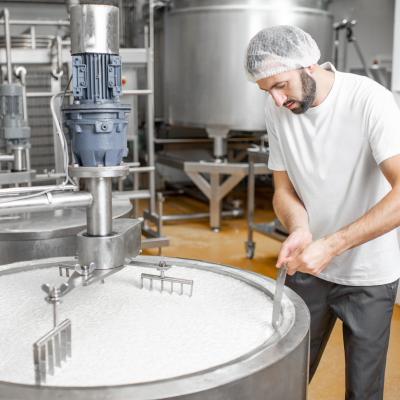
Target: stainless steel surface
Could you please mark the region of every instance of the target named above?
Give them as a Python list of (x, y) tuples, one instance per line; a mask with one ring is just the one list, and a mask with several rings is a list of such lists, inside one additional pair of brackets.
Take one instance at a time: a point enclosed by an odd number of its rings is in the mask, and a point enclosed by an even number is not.
[[(50, 186), (38, 186), (30, 187), (8, 188), (1, 188), (1, 193), (0, 200), (4, 196), (9, 196), (23, 193), (24, 194), (36, 192), (46, 191), (50, 189), (54, 188), (54, 184)], [(63, 190), (67, 191), (76, 190), (78, 186), (70, 185), (64, 185)], [(35, 179), (35, 181), (37, 176), (36, 174)]]
[[(27, 172), (32, 170), (31, 161), (31, 157), (30, 152), (31, 146), (29, 145), (27, 146), (26, 146), (24, 150), (25, 156), (25, 162)], [(28, 185), (29, 186), (31, 186), (31, 180), (29, 180)], [(36, 175), (36, 170), (35, 173)]]
[[(191, 179), (202, 192), (209, 200), (210, 210), (210, 227), (215, 231), (219, 231), (221, 223), (221, 206), (223, 198), (248, 175), (248, 163), (205, 162), (184, 162), (184, 170)], [(255, 167), (255, 174), (265, 174), (268, 170), (267, 165), (257, 164)], [(223, 182), (221, 181), (224, 176), (229, 176)], [(210, 179), (208, 181), (206, 177)]]
[(279, 24), (294, 24), (308, 31), (316, 40), (322, 52), (321, 62), (331, 59), (332, 33), (332, 15), (326, 11), (326, 2), (311, 0), (216, 0), (176, 0), (165, 13), (164, 24), (164, 55), (165, 59), (164, 76), (164, 118), (169, 124), (230, 130), (259, 131), (265, 130), (264, 104), (265, 96), (256, 85), (247, 80), (244, 69), (245, 52), (250, 38), (263, 28)]
[(0, 200), (0, 215), (8, 215), (14, 213), (39, 212), (40, 211), (54, 210), (62, 208), (85, 207), (90, 206), (93, 200), (92, 195), (86, 192), (73, 192), (69, 193), (49, 193), (38, 196), (23, 198), (13, 197)]
[(115, 178), (125, 176), (129, 173), (129, 167), (124, 165), (119, 166), (105, 167), (87, 167), (73, 166), (69, 166), (69, 172), (72, 177), (81, 178)]
[(70, 11), (71, 19), (71, 54), (88, 53), (98, 53), (119, 54), (119, 11), (117, 7), (104, 5), (84, 4), (71, 7)]
[(23, 114), (23, 119), (28, 123), (27, 101), (26, 90), (26, 77), (27, 71), (25, 67), (19, 66), (15, 69), (15, 74), (19, 79), (21, 83), (22, 89), (22, 94)]
[(226, 159), (227, 155), (227, 142), (226, 138), (220, 137), (214, 137), (213, 140), (213, 152), (214, 158), (222, 160)]
[(114, 221), (112, 234), (108, 236), (89, 236), (86, 231), (80, 232), (77, 237), (77, 251), (79, 264), (83, 266), (89, 266), (92, 262), (97, 270), (106, 270), (120, 267), (128, 262), (139, 254), (141, 247), (141, 221), (132, 219), (121, 218)]
[[(282, 313), (285, 317), (277, 332), (260, 346), (239, 358), (214, 368), (165, 380), (128, 385), (93, 387), (54, 387), (16, 384), (11, 382), (0, 382), (0, 399), (14, 399), (47, 400), (56, 398), (60, 400), (73, 399), (97, 400), (105, 397), (110, 400), (120, 400), (129, 398), (137, 400), (164, 399), (195, 400), (241, 400), (245, 399), (258, 400), (305, 400), (307, 396), (308, 374), (308, 351), (310, 318), (306, 305), (296, 294), (285, 287)], [(135, 261), (153, 264), (153, 268), (162, 260), (170, 264), (192, 268), (196, 268), (223, 276), (241, 280), (261, 291), (271, 299), (275, 283), (270, 279), (251, 272), (215, 264), (189, 260), (154, 257), (138, 257)], [(37, 268), (44, 268), (54, 266), (54, 260), (43, 260), (39, 262), (10, 266), (0, 272), (9, 274)], [(287, 382), (282, 376), (290, 377), (290, 386)]]
[(11, 39), (10, 28), (9, 11), (8, 9), (4, 9), (1, 14), (3, 18), (4, 30), (5, 41), (6, 47), (6, 52), (7, 74), (7, 80), (10, 85), (12, 82), (12, 70), (11, 49)]
[(14, 155), (12, 154), (0, 154), (0, 162), (13, 162), (14, 160)]
[(283, 265), (280, 269), (276, 282), (275, 289), (273, 304), (272, 322), (272, 326), (276, 329), (278, 329), (280, 323), (281, 313), (282, 301), (283, 291), (287, 273), (287, 265)]
[[(56, 210), (33, 213), (27, 212), (20, 215), (8, 215), (0, 217), (0, 241), (11, 241), (22, 242), (26, 240), (40, 240), (56, 238), (61, 238), (75, 235), (81, 231), (86, 227), (86, 207), (73, 208)], [(113, 208), (112, 210), (114, 219), (127, 215), (132, 209), (131, 203), (125, 199), (120, 199), (113, 197)]]
[[(86, 208), (73, 208), (34, 213), (27, 213), (16, 215), (11, 215), (0, 217), (0, 265), (12, 263), (13, 262), (51, 257), (72, 256), (77, 254), (77, 242), (76, 235), (86, 228)], [(127, 200), (113, 198), (113, 218), (118, 218), (126, 215), (131, 211), (132, 207), (131, 203)]]
[[(19, 20), (10, 20), (10, 25), (37, 26), (70, 26), (70, 22), (66, 20), (49, 20), (27, 19), (21, 19)], [(5, 21), (0, 19), (0, 23), (4, 22)]]
[[(196, 220), (209, 219), (210, 217), (210, 213), (206, 212), (202, 213), (179, 214), (165, 215), (161, 217), (163, 218), (161, 218), (163, 222), (182, 221), (191, 220)], [(224, 218), (228, 218), (239, 217), (243, 215), (243, 210), (239, 209), (237, 210), (226, 210), (221, 212), (221, 217)]]
[[(11, 36), (11, 44), (14, 51), (17, 48), (29, 48), (33, 49), (40, 48), (50, 48), (54, 37), (49, 35), (41, 35), (23, 34), (15, 35)], [(0, 46), (4, 46), (5, 42), (5, 38), (0, 36)]]
[[(263, 142), (262, 146), (250, 147), (247, 152), (248, 154), (248, 170), (247, 203), (247, 214), (248, 236), (246, 243), (246, 250), (247, 258), (251, 259), (254, 257), (255, 249), (255, 243), (253, 238), (255, 229), (254, 219), (255, 201), (255, 167), (256, 163), (263, 163), (266, 167), (268, 162), (269, 156), (269, 149), (265, 147)], [(264, 224), (258, 224), (257, 226), (266, 225)]]
[(129, 90), (124, 90), (122, 93), (122, 95), (151, 95), (152, 93), (152, 91), (150, 90), (141, 90), (127, 89)]
[(255, 201), (255, 165), (262, 162), (267, 165), (269, 154), (269, 149), (263, 145), (254, 147), (248, 149), (249, 168), (247, 197), (247, 214), (248, 236), (247, 240), (245, 244), (247, 258), (251, 259), (254, 258), (256, 245), (254, 238), (254, 231), (282, 242), (287, 239), (287, 233), (285, 229), (278, 220), (270, 222), (255, 223), (254, 219)]
[(86, 188), (93, 198), (92, 204), (87, 208), (87, 234), (90, 236), (109, 236), (112, 232), (112, 183), (111, 178), (91, 178), (85, 179), (86, 183)]
[(130, 199), (132, 200), (149, 199), (151, 195), (149, 191), (147, 190), (133, 190), (131, 191), (123, 191), (115, 192), (114, 196), (118, 198)]
[(42, 173), (44, 174), (36, 174), (34, 180), (35, 182), (46, 181), (65, 179), (65, 174), (61, 172), (62, 173), (55, 173), (54, 170), (53, 171)]
[(21, 172), (22, 171), (26, 170), (24, 159), (25, 151), (24, 147), (20, 146), (14, 146), (12, 150), (14, 155), (13, 171)]
[[(147, 150), (148, 166), (155, 167), (154, 133), (154, 119), (155, 115), (154, 92), (154, 13), (153, 0), (149, 0), (148, 8), (149, 12), (149, 25), (148, 29), (145, 29), (145, 45), (147, 52), (147, 82), (148, 88), (151, 92), (147, 97), (147, 112), (146, 116), (147, 134)], [(156, 211), (156, 195), (155, 172), (150, 172), (148, 178), (149, 180), (149, 190), (151, 194), (149, 204), (150, 214)]]
[(35, 175), (35, 171), (33, 170), (29, 170), (31, 171), (9, 172), (0, 172), (0, 185), (10, 185), (22, 183), (26, 183), (32, 181)]

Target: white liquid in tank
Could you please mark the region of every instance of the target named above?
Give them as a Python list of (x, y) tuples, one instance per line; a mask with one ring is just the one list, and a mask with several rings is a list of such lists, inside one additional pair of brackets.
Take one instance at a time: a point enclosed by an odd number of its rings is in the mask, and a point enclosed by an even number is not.
[[(72, 321), (72, 358), (53, 376), (49, 376), (46, 385), (57, 386), (95, 386), (139, 383), (169, 378), (196, 372), (228, 362), (251, 351), (266, 341), (274, 333), (271, 326), (272, 302), (264, 293), (239, 280), (219, 274), (192, 268), (172, 267), (165, 275), (195, 280), (193, 297), (140, 289), (140, 273), (158, 273), (148, 268), (128, 267), (108, 278), (104, 284), (97, 283), (90, 286), (77, 288), (65, 296), (59, 308), (59, 322), (67, 318)], [(40, 289), (41, 283), (59, 284), (66, 279), (58, 277), (58, 268), (38, 270), (0, 276), (0, 381), (34, 384), (32, 344), (52, 328), (52, 307), (44, 301), (45, 293)]]

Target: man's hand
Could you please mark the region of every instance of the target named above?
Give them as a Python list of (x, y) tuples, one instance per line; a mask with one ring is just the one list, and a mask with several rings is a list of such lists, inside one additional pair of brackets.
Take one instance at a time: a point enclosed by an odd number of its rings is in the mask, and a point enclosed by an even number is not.
[(286, 261), (288, 268), (288, 275), (294, 275), (297, 271), (313, 275), (318, 275), (331, 261), (336, 255), (333, 246), (328, 238), (323, 238), (311, 243), (301, 251), (297, 252)]
[(312, 242), (312, 235), (308, 230), (304, 229), (297, 229), (293, 231), (283, 243), (278, 257), (277, 264), (276, 263), (277, 268), (281, 268), (283, 264), (287, 263), (290, 258), (299, 253), (305, 248)]

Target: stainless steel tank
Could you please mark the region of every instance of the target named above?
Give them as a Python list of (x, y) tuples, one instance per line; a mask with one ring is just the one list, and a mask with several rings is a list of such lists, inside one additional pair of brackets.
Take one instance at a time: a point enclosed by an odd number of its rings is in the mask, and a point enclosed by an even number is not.
[(331, 60), (333, 16), (327, 11), (329, 0), (174, 0), (164, 17), (164, 33), (165, 37), (164, 50), (165, 63), (164, 76), (164, 118), (171, 125), (193, 126), (224, 132), (231, 130), (254, 131), (265, 130), (264, 113), (264, 95), (254, 83), (248, 82), (244, 70), (245, 52), (250, 38), (263, 28), (275, 25), (284, 24), (296, 25), (308, 32), (315, 38), (321, 50), (321, 62)]
[[(242, 400), (246, 399), (259, 400), (303, 400), (307, 398), (309, 334), (310, 321), (308, 309), (299, 296), (289, 289), (285, 288), (282, 306), (282, 321), (278, 329), (262, 343), (247, 353), (226, 363), (193, 373), (166, 379), (133, 384), (90, 386), (75, 385), (74, 387), (24, 384), (0, 380), (0, 399), (42, 399), (83, 399), (87, 400), (102, 399), (133, 399), (137, 400), (164, 399), (197, 400)], [(150, 270), (162, 260), (179, 268), (196, 270), (204, 275), (217, 274), (216, 279), (233, 279), (241, 281), (240, 285), (248, 285), (268, 301), (271, 301), (275, 288), (275, 281), (258, 274), (221, 265), (191, 260), (140, 256), (135, 260), (151, 264), (145, 270)], [(11, 273), (22, 276), (25, 272), (36, 271), (41, 274), (45, 269), (54, 267), (55, 261), (51, 259), (0, 266), (0, 284), (2, 278), (9, 279)], [(131, 278), (125, 284), (133, 293), (134, 299), (142, 292), (137, 290)], [(72, 339), (79, 337), (79, 327), (74, 327)], [(123, 344), (103, 342), (104, 346), (115, 347)], [(135, 267), (131, 264), (125, 272), (131, 274)], [(62, 307), (67, 316), (67, 296)], [(3, 301), (16, 296), (14, 292), (8, 298), (5, 292)], [(7, 284), (4, 290), (21, 290), (19, 287), (8, 288)], [(102, 371), (107, 371), (107, 365), (101, 365)], [(106, 285), (112, 285), (112, 281), (107, 281)], [(154, 296), (161, 296), (153, 290)], [(15, 346), (19, 341), (14, 337)], [(147, 329), (144, 325), (137, 329)], [(195, 287), (193, 296), (197, 295)], [(88, 300), (89, 304), (97, 304)], [(3, 318), (6, 311), (2, 310)], [(167, 299), (173, 299), (167, 294)]]
[[(74, 256), (76, 253), (76, 235), (86, 227), (86, 209), (73, 208), (43, 212), (29, 213), (0, 217), (0, 265), (23, 261), (53, 257), (59, 257)], [(113, 219), (127, 215), (133, 207), (128, 199), (121, 199), (113, 198)]]

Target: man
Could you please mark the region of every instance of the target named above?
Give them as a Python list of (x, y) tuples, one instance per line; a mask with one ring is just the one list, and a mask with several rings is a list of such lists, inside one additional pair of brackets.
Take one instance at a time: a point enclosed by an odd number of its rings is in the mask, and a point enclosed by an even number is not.
[(277, 263), (278, 268), (286, 264), (288, 268), (287, 285), (299, 294), (308, 306), (311, 314), (310, 379), (314, 374), (336, 319), (342, 319), (346, 362), (346, 400), (383, 400), (384, 375), (392, 312), (400, 274), (400, 251), (395, 229), (400, 225), (400, 113), (391, 93), (380, 85), (366, 77), (336, 71), (330, 63), (319, 65), (320, 51), (311, 36), (297, 27), (289, 26), (275, 26), (261, 31), (251, 40), (247, 52), (246, 67), (249, 77), (258, 84), (259, 88), (269, 94), (266, 106), (266, 122), (270, 148), (269, 168), (273, 171), (275, 187), (273, 203), (277, 215), (290, 234), (280, 250)]

